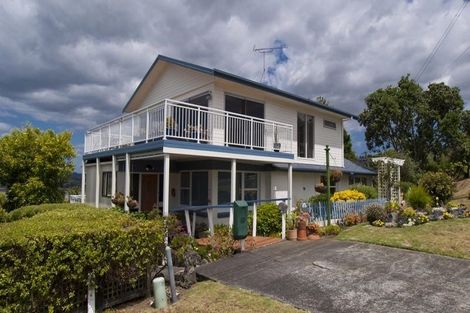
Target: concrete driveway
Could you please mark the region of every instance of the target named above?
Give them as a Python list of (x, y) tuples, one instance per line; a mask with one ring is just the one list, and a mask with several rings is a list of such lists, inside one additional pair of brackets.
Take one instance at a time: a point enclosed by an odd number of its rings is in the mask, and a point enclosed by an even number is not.
[(316, 241), (296, 242), (286, 241), (199, 267), (196, 273), (205, 277), (258, 292), (313, 312), (437, 312), (441, 313), (462, 312), (470, 312), (470, 261), (374, 245), (324, 239)]

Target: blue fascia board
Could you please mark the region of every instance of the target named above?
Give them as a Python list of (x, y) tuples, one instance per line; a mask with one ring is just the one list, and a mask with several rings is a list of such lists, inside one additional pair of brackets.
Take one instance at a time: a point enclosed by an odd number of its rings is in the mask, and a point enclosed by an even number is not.
[(190, 155), (189, 151), (193, 150), (213, 152), (226, 153), (235, 155), (239, 154), (287, 159), (294, 159), (294, 155), (289, 153), (278, 152), (249, 149), (240, 148), (197, 143), (178, 140), (173, 140), (170, 139), (166, 140), (158, 140), (120, 148), (83, 155), (83, 160), (88, 160), (105, 157), (110, 157), (113, 155), (123, 155), (127, 153), (133, 154), (138, 153), (154, 151), (163, 152), (163, 148), (176, 148), (188, 150), (188, 155)]

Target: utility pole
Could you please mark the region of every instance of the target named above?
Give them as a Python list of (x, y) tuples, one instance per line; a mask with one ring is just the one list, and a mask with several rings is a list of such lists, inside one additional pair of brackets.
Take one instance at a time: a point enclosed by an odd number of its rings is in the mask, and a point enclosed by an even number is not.
[(330, 170), (329, 157), (329, 153), (330, 149), (328, 145), (327, 144), (325, 149), (326, 153), (326, 169), (327, 189), (327, 217), (328, 225), (331, 225), (331, 203), (330, 197), (331, 199), (330, 188)]

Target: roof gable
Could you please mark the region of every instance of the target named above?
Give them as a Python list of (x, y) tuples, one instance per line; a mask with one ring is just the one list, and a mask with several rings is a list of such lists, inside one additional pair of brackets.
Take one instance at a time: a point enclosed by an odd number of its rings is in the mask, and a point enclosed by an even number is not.
[(347, 118), (352, 118), (357, 119), (356, 116), (347, 112), (323, 105), (315, 101), (264, 84), (251, 80), (217, 69), (212, 69), (180, 60), (175, 59), (162, 55), (158, 55), (158, 56), (136, 89), (124, 108), (122, 112), (127, 112), (129, 107), (138, 100), (143, 101), (144, 95), (140, 94), (145, 88), (149, 88), (148, 85), (155, 83), (161, 63), (167, 63), (176, 65), (199, 72), (203, 73), (238, 83), (247, 86), (271, 93), (289, 99), (313, 106), (317, 108), (337, 114)]

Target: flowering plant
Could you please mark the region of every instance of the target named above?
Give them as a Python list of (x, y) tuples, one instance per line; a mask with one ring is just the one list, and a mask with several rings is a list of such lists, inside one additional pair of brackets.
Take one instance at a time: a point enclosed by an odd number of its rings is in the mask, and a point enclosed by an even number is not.
[(364, 193), (358, 191), (353, 189), (349, 189), (347, 190), (346, 190), (335, 192), (331, 198), (331, 201), (342, 201), (361, 200), (365, 200), (366, 198), (364, 194)]
[(380, 220), (377, 220), (373, 222), (372, 225), (375, 226), (379, 227), (383, 227), (385, 224), (384, 222)]

